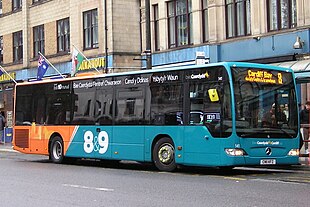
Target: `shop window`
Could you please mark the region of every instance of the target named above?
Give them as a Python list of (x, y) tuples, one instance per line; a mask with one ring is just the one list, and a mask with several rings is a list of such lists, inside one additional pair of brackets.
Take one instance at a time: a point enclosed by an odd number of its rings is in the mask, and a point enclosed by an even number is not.
[(41, 52), (43, 55), (45, 51), (44, 44), (45, 40), (44, 35), (44, 25), (40, 25), (33, 28), (33, 32), (34, 38), (33, 36), (34, 41), (33, 43), (34, 51), (33, 49), (34, 53), (33, 55), (35, 58), (38, 54), (38, 52)]
[(13, 60), (14, 62), (18, 62), (22, 61), (23, 57), (23, 40), (22, 31), (17, 32), (13, 33)]
[(57, 21), (57, 51), (60, 52), (66, 51), (70, 51), (70, 31), (69, 18), (65, 18), (67, 19), (64, 19)]
[(267, 5), (268, 25), (268, 30), (271, 31), (281, 30), (285, 29), (294, 28), (297, 26), (297, 15), (296, 0), (267, 0)]
[(159, 51), (160, 49), (159, 44), (160, 46), (159, 33), (160, 35), (159, 30), (159, 19), (158, 4), (154, 5), (153, 4), (154, 20), (154, 33), (155, 37), (154, 41), (155, 45), (155, 51)]
[(225, 0), (225, 4), (226, 24), (226, 34), (227, 38), (239, 37), (240, 36), (250, 35), (251, 33), (251, 27), (250, 4), (250, 0)]
[(15, 11), (22, 8), (22, 0), (13, 0), (12, 3), (12, 10)]
[(3, 62), (3, 36), (0, 36), (0, 64), (4, 63)]
[(83, 35), (84, 41), (84, 49), (87, 49), (96, 48), (99, 46), (98, 39), (98, 18), (97, 9), (92, 10), (88, 11), (87, 11), (83, 13), (83, 31), (84, 37)]
[(208, 11), (209, 13), (208, 8), (208, 0), (202, 0), (202, 20), (203, 36), (203, 40), (204, 42), (208, 42), (209, 40), (209, 30), (208, 26), (209, 28)]
[(32, 1), (33, 3), (34, 4), (44, 1), (45, 0), (34, 0)]
[(0, 18), (2, 14), (2, 0), (0, 0)]
[(168, 29), (168, 40), (169, 48), (179, 47), (182, 46), (191, 44), (193, 42), (192, 39), (192, 1), (190, 0), (175, 0), (167, 2), (167, 7)]

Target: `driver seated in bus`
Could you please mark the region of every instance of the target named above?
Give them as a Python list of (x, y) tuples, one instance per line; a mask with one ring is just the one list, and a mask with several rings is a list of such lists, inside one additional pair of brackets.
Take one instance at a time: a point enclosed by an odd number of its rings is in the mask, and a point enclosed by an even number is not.
[(285, 123), (287, 121), (285, 113), (279, 108), (276, 111), (275, 104), (274, 102), (272, 105), (272, 106), (269, 111), (268, 111), (263, 115), (262, 122), (262, 126), (265, 127), (274, 127), (281, 123)]

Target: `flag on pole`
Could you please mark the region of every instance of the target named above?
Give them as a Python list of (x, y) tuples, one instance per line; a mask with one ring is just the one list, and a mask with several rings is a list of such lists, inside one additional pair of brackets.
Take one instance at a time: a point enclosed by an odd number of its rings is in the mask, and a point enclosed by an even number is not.
[(46, 72), (49, 66), (45, 59), (42, 55), (40, 55), (38, 61), (38, 69), (37, 76), (37, 80), (42, 80), (42, 79)]
[(74, 47), (73, 46), (72, 57), (72, 65), (71, 76), (75, 76), (76, 72), (77, 73), (80, 66), (84, 59), (84, 56)]

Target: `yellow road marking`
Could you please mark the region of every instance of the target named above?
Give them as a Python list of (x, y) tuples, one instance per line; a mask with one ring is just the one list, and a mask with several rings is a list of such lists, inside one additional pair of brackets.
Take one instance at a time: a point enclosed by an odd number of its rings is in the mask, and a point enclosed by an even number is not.
[(244, 181), (248, 179), (236, 177), (224, 177), (224, 179), (225, 179), (233, 180)]

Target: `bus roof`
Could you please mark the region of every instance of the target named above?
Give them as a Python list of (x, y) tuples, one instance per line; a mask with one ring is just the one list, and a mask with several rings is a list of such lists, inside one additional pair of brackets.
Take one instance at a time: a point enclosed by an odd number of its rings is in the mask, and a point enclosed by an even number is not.
[(289, 68), (285, 68), (277, 66), (264, 64), (255, 63), (241, 62), (219, 62), (217, 63), (211, 63), (203, 65), (195, 65), (183, 66), (165, 67), (161, 68), (144, 70), (140, 70), (125, 72), (116, 73), (104, 74), (97, 74), (86, 76), (82, 76), (72, 77), (61, 79), (46, 79), (38, 81), (19, 82), (15, 85), (20, 85), (39, 84), (46, 83), (61, 82), (75, 80), (82, 80), (95, 78), (112, 77), (131, 75), (144, 74), (158, 72), (165, 72), (170, 71), (185, 70), (198, 68), (207, 67), (221, 66), (230, 67), (248, 67), (261, 68), (277, 70), (284, 70), (288, 72), (292, 72), (293, 74), (293, 70)]

